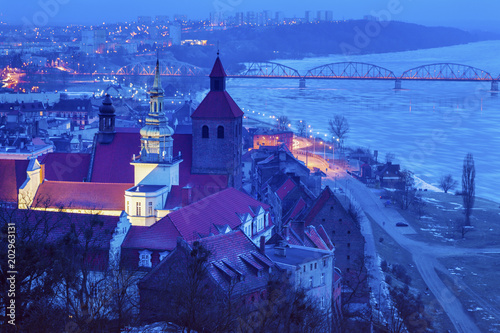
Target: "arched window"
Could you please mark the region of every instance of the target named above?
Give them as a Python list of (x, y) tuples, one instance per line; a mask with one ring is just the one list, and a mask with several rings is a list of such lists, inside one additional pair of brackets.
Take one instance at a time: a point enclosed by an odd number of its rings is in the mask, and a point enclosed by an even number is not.
[(217, 138), (222, 139), (224, 138), (224, 127), (222, 126), (218, 126), (217, 131)]
[(207, 125), (204, 125), (202, 128), (202, 138), (209, 138), (209, 129)]

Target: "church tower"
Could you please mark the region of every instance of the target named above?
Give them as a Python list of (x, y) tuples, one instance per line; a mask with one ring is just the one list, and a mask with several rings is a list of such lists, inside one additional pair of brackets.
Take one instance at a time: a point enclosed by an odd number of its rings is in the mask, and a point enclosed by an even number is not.
[(108, 144), (112, 142), (116, 132), (115, 129), (115, 108), (113, 107), (111, 98), (109, 94), (107, 94), (104, 99), (101, 106), (99, 108), (99, 130), (97, 139), (99, 143), (104, 144)]
[(181, 155), (173, 156), (173, 138), (174, 130), (168, 126), (163, 107), (163, 91), (160, 79), (159, 61), (157, 61), (154, 83), (150, 91), (150, 110), (145, 125), (141, 130), (141, 151), (139, 157), (135, 157), (131, 164), (134, 166), (134, 186), (125, 192), (126, 210), (132, 225), (150, 226), (167, 213), (162, 211), (172, 186), (179, 185), (179, 165), (182, 161)]
[(229, 175), (229, 186), (240, 188), (242, 180), (241, 158), (242, 154), (242, 128), (243, 112), (226, 91), (226, 74), (219, 57), (217, 57), (210, 76), (210, 91), (205, 98), (191, 116), (193, 137), (192, 174), (206, 174)]

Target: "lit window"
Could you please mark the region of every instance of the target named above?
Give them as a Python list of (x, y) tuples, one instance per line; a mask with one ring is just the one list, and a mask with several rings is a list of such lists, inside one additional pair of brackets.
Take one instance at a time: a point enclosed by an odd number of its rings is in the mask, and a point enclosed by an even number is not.
[(325, 275), (323, 272), (321, 275), (321, 285), (325, 284)]
[(310, 288), (313, 288), (313, 277), (311, 276), (309, 280), (310, 284)]
[(136, 216), (141, 216), (141, 204), (142, 203), (138, 202), (136, 204)]

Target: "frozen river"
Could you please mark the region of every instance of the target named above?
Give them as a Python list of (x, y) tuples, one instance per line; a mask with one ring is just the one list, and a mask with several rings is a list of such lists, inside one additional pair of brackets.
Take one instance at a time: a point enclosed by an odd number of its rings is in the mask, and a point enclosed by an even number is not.
[[(451, 173), (460, 183), (463, 160), (468, 151), (473, 153), (476, 165), (476, 195), (500, 202), (500, 96), (490, 94), (490, 83), (452, 82), (403, 82), (403, 90), (395, 91), (393, 81), (307, 80), (307, 89), (298, 89), (298, 80), (256, 79), (234, 79), (229, 81), (227, 90), (246, 113), (254, 111), (276, 116), (287, 115), (294, 125), (297, 120), (305, 120), (312, 126), (314, 133), (328, 134), (327, 121), (336, 114), (342, 114), (349, 120), (351, 130), (346, 141), (346, 145), (365, 147), (379, 151), (379, 160), (384, 160), (386, 153), (394, 153), (398, 162), (428, 183), (436, 185), (441, 175)], [(464, 64), (482, 69), (497, 77), (500, 73), (500, 41), (488, 41), (450, 47), (404, 52), (345, 57), (340, 55), (300, 60), (282, 60), (276, 61), (305, 73), (308, 69), (329, 63), (347, 61), (366, 62), (390, 69), (398, 76), (404, 71), (421, 65), (444, 62)]]

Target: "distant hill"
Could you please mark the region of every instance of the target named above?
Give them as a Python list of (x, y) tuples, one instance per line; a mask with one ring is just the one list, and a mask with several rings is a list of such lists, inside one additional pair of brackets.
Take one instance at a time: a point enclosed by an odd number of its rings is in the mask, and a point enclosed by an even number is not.
[[(363, 54), (393, 52), (448, 46), (473, 42), (488, 39), (500, 39), (499, 35), (471, 33), (456, 28), (438, 27), (427, 27), (415, 24), (399, 22), (381, 22), (361, 20), (349, 20), (351, 21), (311, 24), (305, 24), (259, 27), (253, 27), (245, 26), (210, 32), (197, 32), (185, 34), (182, 38), (197, 39), (206, 39), (211, 44), (216, 45), (219, 41), (225, 64), (229, 66), (248, 61), (267, 61), (273, 59), (292, 59), (333, 54)], [(212, 66), (215, 48), (193, 46), (171, 48), (176, 58), (203, 67), (208, 67)]]

